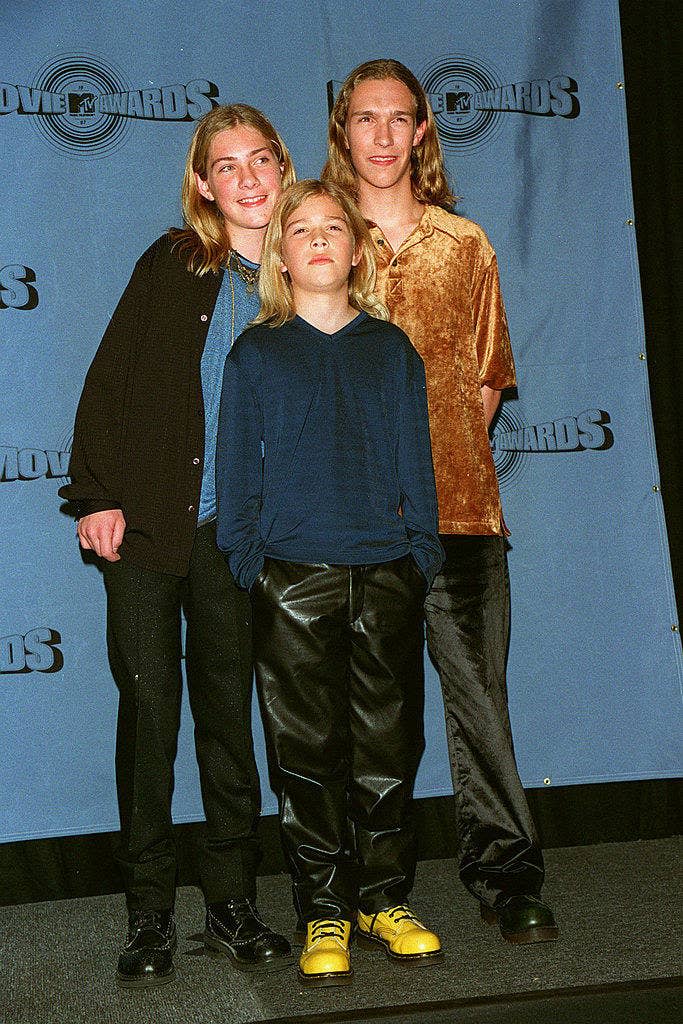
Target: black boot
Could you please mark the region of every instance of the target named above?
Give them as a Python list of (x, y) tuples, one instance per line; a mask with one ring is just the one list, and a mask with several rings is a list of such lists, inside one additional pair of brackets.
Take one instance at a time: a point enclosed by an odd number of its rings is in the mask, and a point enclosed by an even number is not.
[(160, 911), (133, 911), (129, 913), (129, 923), (127, 937), (119, 958), (116, 978), (118, 986), (124, 988), (138, 988), (161, 985), (172, 981), (175, 975), (173, 964), (173, 955), (177, 949), (176, 929), (172, 910)]
[(481, 904), (481, 918), (488, 924), (498, 924), (502, 937), (512, 943), (531, 943), (557, 940), (559, 931), (551, 908), (534, 895), (517, 895), (511, 897), (500, 899), (493, 908)]
[(241, 970), (253, 972), (281, 970), (294, 963), (289, 942), (282, 936), (274, 932), (261, 921), (254, 906), (246, 899), (237, 899), (207, 905), (206, 925), (204, 941), (207, 948), (227, 955), (235, 967)]

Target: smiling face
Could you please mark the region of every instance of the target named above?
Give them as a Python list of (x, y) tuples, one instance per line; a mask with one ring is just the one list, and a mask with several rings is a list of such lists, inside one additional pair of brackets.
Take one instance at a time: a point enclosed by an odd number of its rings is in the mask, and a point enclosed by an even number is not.
[(355, 87), (350, 99), (345, 129), (349, 151), (361, 193), (368, 189), (410, 188), (411, 158), (413, 147), (421, 142), (426, 126), (425, 122), (415, 125), (415, 100), (407, 86), (395, 79), (369, 79), (361, 82)]
[(198, 190), (205, 199), (215, 202), (223, 217), (231, 246), (249, 257), (256, 237), (261, 241), (271, 217), (274, 205), (281, 189), (282, 169), (269, 141), (256, 129), (249, 125), (238, 125), (233, 128), (221, 131), (211, 140), (205, 179), (195, 172), (195, 179)]
[(295, 301), (298, 295), (317, 293), (348, 293), (348, 279), (352, 267), (358, 264), (361, 255), (356, 249), (352, 231), (342, 209), (329, 195), (310, 195), (289, 217), (283, 231), (281, 272), (289, 274)]

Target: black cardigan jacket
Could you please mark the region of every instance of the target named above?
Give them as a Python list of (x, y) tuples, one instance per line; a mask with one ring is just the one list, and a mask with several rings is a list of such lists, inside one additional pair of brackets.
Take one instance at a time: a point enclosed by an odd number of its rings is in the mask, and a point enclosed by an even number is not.
[(182, 576), (187, 572), (197, 521), (204, 452), (204, 414), (200, 370), (202, 353), (223, 273), (195, 276), (172, 249), (170, 235), (163, 235), (141, 256), (114, 313), (89, 370), (78, 407), (70, 466), (70, 483), (60, 489), (60, 496), (75, 503), (78, 516), (120, 507), (127, 523), (120, 556), (146, 569)]

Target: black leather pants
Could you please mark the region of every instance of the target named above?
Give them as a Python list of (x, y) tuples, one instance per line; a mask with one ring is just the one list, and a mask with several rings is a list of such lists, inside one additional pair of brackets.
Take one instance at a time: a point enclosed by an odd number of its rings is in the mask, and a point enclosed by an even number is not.
[(269, 559), (252, 589), (254, 652), (257, 682), (271, 757), (272, 784), (278, 795), (283, 843), (292, 874), (295, 906), (303, 922), (323, 918), (350, 919), (358, 906), (368, 914), (404, 901), (412, 887), (417, 856), (411, 806), (414, 780), (423, 748), (423, 605), (425, 584), (411, 556), (390, 562), (363, 566), (310, 565)]
[(216, 547), (215, 523), (198, 528), (186, 578), (145, 570), (123, 560), (103, 566), (108, 600), (108, 650), (111, 669), (119, 691), (116, 766), (121, 833), (117, 853), (130, 910), (165, 909), (175, 902), (176, 854), (172, 828), (171, 808), (182, 690), (181, 608), (187, 620), (185, 670), (195, 729), (195, 744), (207, 825), (200, 844), (198, 865), (203, 893), (209, 903), (255, 894), (259, 847), (255, 830), (260, 810), (260, 790), (252, 743), (251, 722), (252, 677), (249, 597), (236, 586), (225, 560)]
[(504, 537), (493, 536), (441, 536), (447, 558), (425, 602), (428, 650), (440, 676), (445, 709), (447, 734), (460, 845), (460, 877), (467, 888), (481, 901), (492, 906), (497, 898), (517, 894), (538, 894), (544, 879), (543, 858), (516, 765), (509, 719), (506, 682), (506, 662), (509, 632), (509, 584)]

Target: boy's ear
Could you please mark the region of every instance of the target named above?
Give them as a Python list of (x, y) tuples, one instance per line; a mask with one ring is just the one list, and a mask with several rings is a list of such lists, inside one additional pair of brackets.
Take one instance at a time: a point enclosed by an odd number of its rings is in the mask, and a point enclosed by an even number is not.
[(207, 181), (206, 181), (196, 172), (194, 172), (195, 181), (197, 189), (202, 196), (209, 201), (215, 201)]
[(282, 274), (288, 273), (288, 269), (282, 260), (280, 263), (280, 268), (279, 268)]

